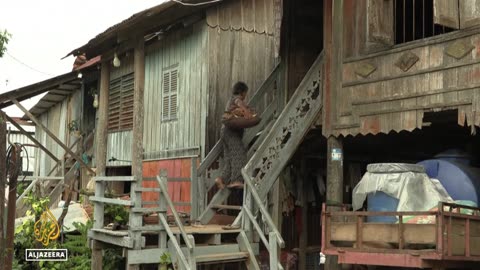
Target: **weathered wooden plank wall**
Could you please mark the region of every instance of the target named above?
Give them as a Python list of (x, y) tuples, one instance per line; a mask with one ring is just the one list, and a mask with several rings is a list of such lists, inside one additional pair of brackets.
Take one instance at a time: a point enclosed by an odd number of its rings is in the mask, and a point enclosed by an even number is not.
[[(70, 132), (67, 125), (73, 120), (79, 121), (81, 118), (81, 91), (77, 91), (64, 100), (58, 103), (42, 114), (38, 116), (38, 119), (54, 134), (66, 145), (71, 145), (77, 139)], [(35, 137), (52, 153), (60, 159), (64, 154), (66, 152), (42, 130), (37, 128), (35, 132)], [(40, 160), (37, 162), (36, 175), (46, 176), (55, 165), (55, 162), (41, 150), (37, 148), (34, 155)]]
[(133, 63), (133, 53), (134, 52), (130, 51), (123, 55), (118, 55), (120, 61), (120, 66), (118, 67), (113, 67), (112, 62), (111, 64), (110, 77), (110, 81), (112, 81), (120, 77), (130, 73), (134, 72)]
[[(343, 82), (341, 98), (336, 101), (336, 106), (339, 110), (335, 125), (334, 135), (346, 135), (386, 133), (393, 131), (411, 130), (422, 127), (424, 111), (434, 111), (448, 109), (458, 109), (458, 124), (479, 125), (480, 121), (478, 106), (479, 102), (480, 70), (480, 29), (475, 28), (447, 34), (398, 46), (388, 51), (347, 59), (343, 66)], [(406, 63), (412, 60), (414, 64), (406, 72), (396, 65), (402, 60)], [(451, 50), (459, 52), (465, 52), (465, 56), (458, 59), (448, 54)], [(376, 69), (367, 76), (358, 75), (364, 69)]]
[[(123, 130), (125, 131), (111, 132), (108, 133), (107, 148), (107, 166), (111, 167), (124, 166), (131, 166), (131, 160), (132, 130)], [(110, 81), (114, 80), (120, 77), (133, 72), (133, 52), (128, 52), (128, 53), (119, 57), (121, 63), (120, 67), (111, 67), (110, 72)], [(108, 161), (113, 157), (121, 161)]]
[(274, 22), (274, 0), (243, 0), (241, 1), (227, 1), (207, 11), (208, 37), (208, 99), (209, 100), (207, 130), (207, 152), (218, 141), (221, 125), (220, 120), (227, 101), (231, 95), (231, 89), (234, 83), (240, 80), (246, 82), (250, 89), (251, 96), (273, 69), (275, 53)]
[[(157, 159), (184, 156), (197, 156), (199, 153), (198, 149), (203, 148), (205, 123), (207, 102), (207, 66), (206, 62), (207, 50), (206, 46), (207, 36), (207, 29), (203, 20), (190, 27), (171, 33), (147, 49), (145, 83), (145, 126), (144, 137), (145, 159)], [(162, 121), (162, 86), (163, 82), (162, 71), (178, 64), (178, 103), (177, 120)]]
[(366, 52), (366, 34), (367, 30), (366, 21), (367, 0), (344, 0), (344, 33), (343, 31), (344, 39), (344, 57), (351, 57), (358, 56)]
[[(132, 130), (125, 130), (127, 131), (113, 132), (108, 134), (107, 151), (107, 163), (106, 163), (108, 167), (127, 166), (131, 166), (132, 155)], [(113, 157), (119, 161), (109, 161)]]

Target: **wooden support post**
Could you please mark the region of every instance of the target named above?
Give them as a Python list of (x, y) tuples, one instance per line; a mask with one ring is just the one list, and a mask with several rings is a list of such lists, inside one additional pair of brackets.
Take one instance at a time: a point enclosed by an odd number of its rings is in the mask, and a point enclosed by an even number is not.
[(301, 161), (299, 179), (300, 177), (299, 185), (298, 187), (302, 193), (301, 201), (302, 209), (301, 211), (302, 215), (301, 219), (302, 223), (301, 233), (299, 241), (299, 263), (300, 269), (306, 269), (306, 260), (307, 256), (306, 252), (308, 236), (308, 228), (307, 224), (308, 218), (308, 203), (307, 198), (309, 185), (308, 187), (306, 176), (306, 160), (302, 159)]
[(36, 124), (37, 128), (41, 129), (46, 133), (60, 146), (68, 153), (77, 160), (80, 164), (86, 168), (95, 176), (95, 172), (83, 161), (83, 159), (76, 154), (66, 145), (59, 139), (44, 125), (35, 117), (24, 107), (15, 99), (12, 99), (12, 102), (20, 109)]
[(6, 242), (6, 248), (5, 269), (12, 269), (13, 262), (14, 256), (14, 239), (15, 223), (16, 197), (16, 193), (18, 174), (19, 171), (15, 170), (15, 166), (16, 166), (23, 161), (22, 160), (20, 155), (21, 149), (19, 146), (15, 145), (12, 150), (12, 154), (9, 161), (12, 166), (14, 166), (9, 168), (9, 182), (8, 184), (9, 188), (7, 209)]
[[(107, 128), (109, 97), (110, 67), (110, 62), (107, 61), (102, 62), (100, 84), (99, 99), (98, 116), (96, 132), (96, 147), (95, 151), (96, 173), (97, 176), (106, 176), (106, 170), (107, 136)], [(92, 247), (92, 270), (102, 270), (103, 260), (102, 251), (100, 246), (95, 239), (93, 240)], [(94, 202), (94, 222), (93, 227), (97, 229), (103, 228), (104, 218), (104, 204), (100, 202)], [(105, 181), (95, 181), (95, 197), (103, 197), (105, 192)]]
[(199, 179), (202, 179), (197, 176), (197, 158), (195, 157), (191, 159), (191, 175), (190, 179), (191, 179), (190, 183), (191, 187), (191, 197), (190, 199), (192, 204), (191, 205), (191, 212), (190, 216), (191, 220), (195, 221), (198, 217), (199, 215), (199, 211), (201, 203), (202, 202), (198, 199), (202, 197), (200, 193), (200, 186)]
[(5, 267), (5, 221), (4, 217), (5, 213), (5, 187), (7, 182), (6, 177), (6, 119), (4, 118), (4, 114), (0, 109), (0, 270), (5, 270), (4, 265)]
[[(340, 95), (342, 84), (343, 46), (343, 12), (344, 0), (324, 0), (324, 46), (326, 54), (326, 61), (325, 65), (326, 69), (325, 94), (325, 110), (323, 130), (327, 135), (328, 140), (327, 145), (327, 203), (343, 203), (343, 147), (341, 139), (330, 136), (332, 128), (336, 121), (338, 113), (335, 105)], [(334, 256), (327, 256), (325, 265), (325, 269), (331, 270), (342, 269), (338, 262), (338, 257)], [(332, 154), (334, 155), (332, 160)]]
[[(279, 254), (278, 249), (279, 249), (277, 241), (277, 238), (274, 232), (270, 232), (269, 235), (269, 239), (270, 247), (269, 245), (270, 255), (270, 269), (273, 270), (277, 270), (280, 268), (278, 267), (279, 261)], [(302, 269), (306, 269), (304, 268), (299, 268)]]
[[(326, 199), (327, 203), (343, 203), (343, 144), (341, 138), (336, 138), (332, 136), (327, 139), (327, 186)], [(335, 256), (327, 256), (325, 265), (325, 269), (333, 270), (337, 269), (341, 269), (341, 267), (338, 263), (338, 258)]]
[[(133, 125), (132, 164), (132, 175), (136, 178), (136, 182), (132, 184), (132, 190), (136, 187), (141, 187), (143, 178), (143, 139), (144, 117), (144, 93), (145, 71), (145, 52), (144, 48), (145, 44), (143, 36), (136, 37), (136, 40), (134, 50), (134, 86)], [(130, 227), (138, 227), (142, 226), (142, 214), (131, 212), (129, 222)], [(141, 232), (133, 232), (131, 236), (134, 240), (134, 249), (141, 249)], [(132, 197), (131, 199), (134, 204), (134, 207), (140, 208), (142, 203), (140, 194), (138, 193), (132, 192)], [(135, 270), (139, 269), (139, 265), (128, 264), (128, 270)]]

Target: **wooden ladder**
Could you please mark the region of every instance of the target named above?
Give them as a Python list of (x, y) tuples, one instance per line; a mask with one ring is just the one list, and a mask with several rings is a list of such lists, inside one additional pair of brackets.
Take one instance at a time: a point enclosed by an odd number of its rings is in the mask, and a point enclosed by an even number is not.
[[(58, 163), (53, 167), (49, 173), (47, 178), (55, 178), (47, 182), (44, 188), (48, 189), (54, 187), (49, 191), (48, 196), (50, 198), (49, 207), (51, 209), (56, 208), (55, 205), (60, 198), (64, 190), (65, 186), (71, 185), (74, 181), (76, 172), (80, 166), (79, 162), (72, 157), (66, 157), (67, 153), (63, 157), (64, 163), (67, 164), (74, 162), (68, 169), (68, 170), (63, 176), (63, 171), (58, 169), (61, 163)], [(23, 199), (33, 188), (39, 181), (38, 179), (32, 181), (29, 185), (19, 197), (16, 203), (17, 207), (16, 216), (20, 217), (24, 216), (29, 207), (25, 205)], [(82, 151), (83, 147), (78, 147), (75, 153), (76, 154), (81, 156), (81, 154), (90, 150), (93, 146), (93, 142), (94, 132), (92, 131), (85, 139), (79, 138), (68, 148), (73, 149), (76, 145), (86, 143), (87, 145), (86, 150)], [(48, 177), (54, 173), (55, 173), (55, 177)]]

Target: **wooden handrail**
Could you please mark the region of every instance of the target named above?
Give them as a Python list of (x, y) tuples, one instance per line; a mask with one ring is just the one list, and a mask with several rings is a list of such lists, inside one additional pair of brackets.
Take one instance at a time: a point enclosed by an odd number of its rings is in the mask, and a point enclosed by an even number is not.
[[(272, 85), (273, 86), (278, 74), (281, 70), (280, 61), (267, 78), (253, 95), (250, 99), (248, 105), (255, 107), (268, 91), (272, 89)], [(209, 167), (217, 160), (221, 153), (222, 149), (221, 140), (219, 140), (205, 158), (200, 164), (197, 171), (197, 176), (202, 176)], [(266, 108), (265, 112), (270, 112), (268, 109), (272, 107), (270, 106)], [(262, 113), (262, 119), (264, 116), (262, 111)]]
[(178, 214), (172, 201), (168, 193), (168, 192), (167, 188), (165, 184), (166, 180), (166, 177), (162, 176), (163, 177), (157, 176), (157, 180), (159, 184), (160, 190), (164, 197), (163, 198), (167, 201), (168, 205), (171, 210), (178, 227), (185, 242), (189, 250), (193, 250), (193, 247), (189, 240), (186, 232)]
[(274, 84), (274, 83), (277, 78), (277, 76), (281, 69), (280, 70), (281, 65), (280, 64), (280, 60), (267, 78), (258, 89), (250, 98), (248, 105), (251, 106), (255, 107), (260, 99), (269, 91)]
[[(167, 234), (171, 240), (176, 251), (181, 261), (185, 268), (185, 269), (189, 270), (191, 268), (190, 267), (187, 260), (180, 247), (173, 233), (170, 228), (168, 223), (164, 216), (165, 215), (159, 215), (159, 218)], [(188, 244), (189, 242), (187, 241), (186, 243)]]
[(263, 231), (260, 226), (251, 212), (248, 208), (243, 208), (242, 211), (244, 211), (249, 219), (252, 223), (264, 245), (266, 249), (270, 252), (269, 244), (267, 239), (266, 238), (263, 233)]
[[(252, 184), (251, 180), (245, 172), (245, 169), (242, 169), (242, 174), (244, 178), (245, 182), (245, 185), (252, 196), (256, 205), (259, 209), (267, 223), (267, 224), (272, 232), (275, 233), (276, 238), (279, 246), (283, 248), (285, 246), (285, 242), (281, 236), (281, 234), (276, 227), (273, 221), (268, 212), (268, 211), (263, 204), (261, 199), (255, 188)], [(244, 209), (248, 208), (244, 205)]]

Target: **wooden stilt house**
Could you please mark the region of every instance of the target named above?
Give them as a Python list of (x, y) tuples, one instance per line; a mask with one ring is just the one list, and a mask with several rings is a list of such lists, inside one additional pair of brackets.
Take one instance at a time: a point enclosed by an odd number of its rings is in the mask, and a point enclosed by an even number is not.
[[(98, 117), (96, 128), (96, 180), (95, 196), (90, 198), (95, 204), (95, 224), (90, 234), (93, 251), (92, 269), (101, 269), (101, 250), (103, 245), (112, 244), (126, 248), (127, 265), (132, 270), (143, 264), (158, 263), (162, 252), (170, 251), (176, 267), (195, 270), (198, 264), (244, 262), (248, 268), (258, 269), (259, 263), (256, 258), (260, 249), (269, 251), (269, 264), (273, 269), (280, 268), (279, 251), (286, 244), (276, 226), (282, 221), (278, 203), (274, 203), (275, 222), (271, 217), (270, 208), (263, 203), (309, 129), (317, 125), (322, 102), (323, 54), (323, 39), (320, 35), (311, 37), (307, 25), (322, 29), (322, 3), (309, 1), (302, 2), (269, 0), (223, 1), (206, 5), (191, 1), (192, 6), (169, 2), (139, 13), (100, 34), (85, 45), (73, 51), (73, 55), (86, 54), (88, 58), (101, 55), (102, 59), (100, 82)], [(262, 115), (262, 122), (244, 135), (245, 144), (250, 145), (249, 162), (243, 171), (246, 182), (242, 207), (227, 205), (230, 189), (215, 192), (212, 188), (221, 158), (222, 147), (219, 141), (220, 119), (234, 83), (240, 79), (250, 86), (249, 101)], [(129, 231), (112, 231), (104, 228), (103, 211), (105, 204), (118, 204), (130, 206)], [(106, 183), (118, 183), (119, 190), (130, 191), (130, 201), (104, 198)], [(230, 230), (222, 229), (215, 214), (222, 209), (237, 211), (232, 220), (237, 229)], [(153, 212), (158, 213), (159, 225), (146, 225), (142, 216)], [(198, 226), (185, 226), (178, 217), (178, 211), (189, 213), (191, 221)], [(106, 175), (109, 167), (128, 165), (121, 175)], [(168, 212), (176, 218), (173, 228), (167, 221)], [(151, 233), (158, 236), (152, 247)], [(255, 217), (260, 213), (263, 219)]]

